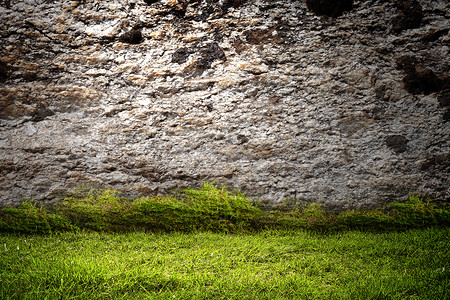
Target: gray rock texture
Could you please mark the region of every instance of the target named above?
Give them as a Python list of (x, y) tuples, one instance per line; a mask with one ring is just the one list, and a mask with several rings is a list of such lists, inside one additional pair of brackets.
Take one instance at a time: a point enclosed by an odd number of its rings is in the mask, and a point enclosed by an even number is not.
[(353, 1), (352, 9), (337, 17), (317, 16), (309, 10), (305, 1), (119, 0), (113, 1), (87, 0), (79, 1), (9, 0), (0, 2), (0, 200), (2, 204), (15, 204), (25, 197), (53, 201), (66, 191), (85, 185), (113, 188), (143, 195), (168, 192), (173, 189), (199, 185), (204, 181), (213, 181), (242, 190), (252, 196), (275, 203), (287, 198), (315, 201), (337, 208), (370, 207), (391, 199), (404, 199), (410, 193), (423, 193), (445, 200), (450, 198), (449, 48), (450, 4), (445, 0), (400, 1), (379, 0)]

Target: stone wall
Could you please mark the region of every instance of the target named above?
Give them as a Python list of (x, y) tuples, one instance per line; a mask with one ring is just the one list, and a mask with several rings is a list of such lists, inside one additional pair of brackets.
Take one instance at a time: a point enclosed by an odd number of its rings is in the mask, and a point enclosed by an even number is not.
[(202, 181), (215, 181), (242, 190), (253, 196), (275, 202), (288, 198), (312, 200), (341, 208), (368, 207), (389, 199), (404, 199), (411, 192), (421, 192), (442, 199), (450, 199), (449, 48), (450, 6), (447, 0), (402, 1), (377, 0), (355, 1), (348, 11), (328, 17), (314, 15), (312, 1), (238, 1), (124, 0), (106, 1), (2, 0), (0, 4), (0, 198), (2, 204), (16, 203), (27, 196), (52, 202), (61, 193), (84, 184), (132, 191), (136, 194), (164, 193), (176, 188), (199, 185)]

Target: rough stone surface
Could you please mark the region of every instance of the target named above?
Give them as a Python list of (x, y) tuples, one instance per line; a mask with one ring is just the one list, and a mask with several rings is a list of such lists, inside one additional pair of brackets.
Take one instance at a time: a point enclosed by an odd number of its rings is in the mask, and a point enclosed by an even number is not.
[[(136, 194), (166, 193), (172, 189), (198, 185), (205, 180), (219, 182), (272, 202), (289, 198), (310, 200), (341, 208), (368, 207), (390, 199), (404, 199), (410, 193), (418, 192), (449, 200), (450, 131), (448, 91), (450, 61), (449, 48), (450, 4), (445, 0), (409, 1), (412, 5), (386, 0), (353, 1), (352, 9), (335, 18), (315, 16), (303, 1), (214, 1), (160, 0), (74, 1), (12, 0), (0, 2), (0, 200), (2, 204), (16, 203), (26, 196), (53, 202), (61, 193), (84, 184), (132, 191)], [(422, 76), (433, 86), (414, 89), (404, 78), (409, 74)], [(416, 14), (414, 23), (402, 23), (408, 14)]]

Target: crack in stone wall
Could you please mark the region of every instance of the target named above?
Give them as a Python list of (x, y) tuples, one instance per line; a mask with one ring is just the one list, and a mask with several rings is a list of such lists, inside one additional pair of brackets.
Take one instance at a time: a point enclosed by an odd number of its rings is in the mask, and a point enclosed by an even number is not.
[(61, 193), (84, 184), (121, 189), (136, 194), (166, 193), (173, 189), (197, 185), (206, 180), (225, 184), (274, 203), (287, 198), (310, 200), (341, 208), (369, 207), (385, 200), (405, 198), (409, 193), (420, 192), (444, 199), (450, 199), (449, 52), (450, 7), (447, 1), (419, 0), (420, 20), (410, 25), (404, 19), (408, 6), (392, 1), (354, 1), (352, 9), (335, 18), (314, 15), (303, 1), (182, 1), (178, 0), (148, 1), (133, 0), (95, 1), (11, 0), (0, 2), (0, 199), (2, 204), (16, 203), (27, 196), (53, 202)]

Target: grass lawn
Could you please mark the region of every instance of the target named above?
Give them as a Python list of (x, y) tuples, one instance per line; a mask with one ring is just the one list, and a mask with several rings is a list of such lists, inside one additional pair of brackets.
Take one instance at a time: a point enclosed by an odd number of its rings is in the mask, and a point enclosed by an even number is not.
[(266, 230), (255, 233), (238, 233), (234, 234), (202, 232), (178, 233), (104, 233), (84, 231), (36, 235), (0, 233), (0, 299), (7, 299), (434, 299), (450, 299), (450, 227), (431, 228), (378, 233), (349, 230), (326, 234), (320, 234), (305, 230), (282, 231)]

